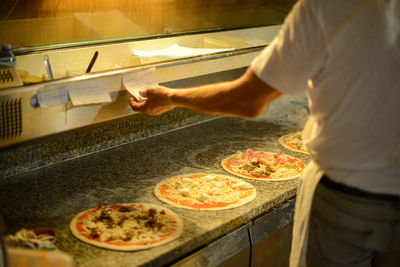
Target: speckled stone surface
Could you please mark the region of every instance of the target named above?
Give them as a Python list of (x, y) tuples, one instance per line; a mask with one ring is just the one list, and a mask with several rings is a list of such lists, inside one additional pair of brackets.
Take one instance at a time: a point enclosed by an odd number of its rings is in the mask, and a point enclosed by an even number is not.
[[(44, 167), (0, 180), (0, 208), (6, 222), (7, 232), (11, 233), (23, 227), (30, 228), (40, 226), (53, 227), (56, 231), (58, 248), (72, 255), (77, 266), (161, 266), (189, 253), (197, 248), (231, 230), (249, 221), (295, 195), (298, 181), (272, 182), (246, 180), (255, 186), (258, 194), (255, 200), (241, 207), (222, 211), (196, 211), (171, 207), (155, 198), (152, 191), (156, 183), (174, 175), (196, 172), (225, 173), (220, 164), (221, 159), (239, 150), (251, 149), (285, 153), (299, 158), (307, 163), (310, 156), (287, 150), (279, 145), (277, 140), (281, 135), (302, 129), (307, 117), (304, 98), (288, 97), (279, 100), (268, 108), (260, 118), (253, 120), (247, 120), (235, 118), (220, 118), (135, 141), (130, 143)], [(136, 252), (119, 252), (98, 248), (81, 242), (72, 236), (69, 230), (69, 223), (73, 216), (82, 211), (102, 205), (129, 202), (147, 202), (167, 206), (181, 216), (184, 222), (184, 230), (181, 237), (163, 246)]]
[(214, 119), (216, 117), (201, 114), (185, 109), (176, 109), (170, 112), (157, 117), (151, 117), (137, 113), (130, 116), (130, 117), (64, 133), (49, 137), (24, 143), (3, 149), (0, 153), (0, 179), (20, 174), (21, 173), (53, 164), (117, 146), (168, 131), (197, 123)]

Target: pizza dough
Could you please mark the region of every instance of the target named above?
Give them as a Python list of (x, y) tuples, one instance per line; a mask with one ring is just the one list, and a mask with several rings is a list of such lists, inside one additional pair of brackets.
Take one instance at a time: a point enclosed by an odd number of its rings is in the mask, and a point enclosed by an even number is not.
[(78, 214), (73, 218), (70, 224), (70, 229), (73, 235), (82, 241), (95, 246), (113, 250), (130, 251), (145, 249), (162, 245), (171, 241), (177, 238), (181, 235), (183, 228), (183, 222), (177, 214), (164, 207), (147, 203), (131, 203), (129, 204), (119, 204), (97, 208), (85, 211)]
[(300, 176), (305, 167), (305, 163), (298, 159), (284, 154), (259, 151), (253, 151), (252, 149), (248, 149), (244, 152), (239, 151), (221, 161), (221, 165), (226, 171), (232, 174), (249, 179), (274, 181), (292, 180)]
[(290, 133), (279, 138), (278, 141), (282, 146), (288, 149), (293, 151), (308, 154), (310, 153), (304, 145), (302, 138), (302, 131), (298, 131), (296, 132)]
[(154, 194), (162, 201), (177, 207), (196, 210), (220, 210), (232, 208), (244, 205), (253, 200), (256, 196), (256, 190), (254, 186), (240, 179), (225, 175), (202, 173), (194, 173), (171, 177), (157, 184), (154, 189)]

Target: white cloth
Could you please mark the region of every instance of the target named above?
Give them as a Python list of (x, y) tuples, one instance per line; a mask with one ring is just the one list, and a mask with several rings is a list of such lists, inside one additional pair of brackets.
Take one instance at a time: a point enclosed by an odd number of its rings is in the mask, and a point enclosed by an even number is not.
[(252, 68), (257, 76), (268, 84), (284, 93), (300, 94), (307, 90), (312, 121), (307, 127), (310, 137), (305, 141), (313, 160), (303, 174), (297, 196), (294, 221), (291, 257), (291, 267), (303, 266), (308, 234), (308, 223), (314, 191), (323, 173), (338, 182), (372, 192), (394, 194), (400, 195), (400, 15), (399, 0), (299, 0), (288, 16), (279, 34), (273, 41), (251, 64)]
[(296, 198), (295, 211), (294, 216), (293, 235), (291, 247), (290, 262), (290, 267), (304, 266), (305, 260), (308, 237), (308, 233), (309, 221), (313, 197), (316, 188), (320, 180), (324, 173), (323, 171), (315, 162), (311, 161), (301, 176)]

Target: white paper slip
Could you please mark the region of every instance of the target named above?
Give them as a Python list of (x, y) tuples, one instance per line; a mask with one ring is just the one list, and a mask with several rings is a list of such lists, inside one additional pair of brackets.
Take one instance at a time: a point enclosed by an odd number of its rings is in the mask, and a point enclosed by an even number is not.
[(133, 49), (133, 53), (135, 56), (147, 58), (163, 57), (166, 58), (175, 58), (195, 56), (211, 54), (228, 51), (232, 51), (236, 48), (225, 48), (221, 49), (205, 48), (191, 48), (183, 47), (177, 44), (173, 44), (171, 47), (165, 48), (157, 50), (147, 51), (142, 51)]
[(75, 106), (91, 104), (97, 104), (110, 102), (112, 101), (110, 95), (108, 91), (108, 83), (107, 79), (96, 80), (84, 81), (71, 84), (68, 89), (69, 94), (72, 104)]
[(135, 72), (130, 73), (123, 76), (122, 79), (123, 84), (130, 94), (132, 95), (139, 100), (144, 100), (147, 98), (142, 97), (139, 93), (140, 90), (145, 90), (145, 89), (158, 86), (158, 84), (156, 76), (156, 69), (157, 68), (153, 67), (143, 71)]
[(65, 86), (61, 86), (59, 87), (50, 87), (42, 88), (38, 89), (37, 94), (37, 96), (38, 102), (41, 108), (48, 108), (68, 103), (68, 95), (67, 90)]

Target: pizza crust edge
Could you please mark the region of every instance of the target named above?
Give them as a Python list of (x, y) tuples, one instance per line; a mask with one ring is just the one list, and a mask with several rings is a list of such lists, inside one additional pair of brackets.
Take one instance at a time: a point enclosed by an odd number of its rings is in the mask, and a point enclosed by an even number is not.
[[(237, 178), (222, 174), (206, 173), (190, 173), (188, 174), (178, 175), (170, 177), (160, 182), (155, 186), (153, 191), (155, 195), (159, 200), (164, 202), (170, 205), (175, 207), (188, 209), (200, 211), (207, 210), (211, 211), (212, 210), (222, 210), (234, 208), (245, 205), (255, 199), (257, 195), (257, 191), (255, 187), (251, 184), (247, 182)], [(159, 188), (166, 183), (169, 179), (173, 179), (174, 178), (194, 175), (198, 175), (199, 174), (213, 175), (226, 177), (232, 180), (243, 182), (249, 184), (254, 188), (253, 193), (249, 196), (245, 198), (242, 199), (234, 204), (229, 205), (224, 207), (202, 208), (195, 208), (188, 206), (182, 205), (173, 201), (169, 200), (159, 193)]]
[(167, 208), (159, 205), (148, 203), (126, 203), (122, 204), (116, 204), (105, 206), (100, 208), (106, 208), (115, 205), (119, 205), (126, 206), (134, 204), (137, 205), (143, 205), (147, 208), (155, 208), (159, 211), (160, 210), (165, 210), (168, 214), (172, 215), (177, 222), (177, 227), (176, 231), (165, 239), (157, 243), (140, 246), (135, 246), (131, 247), (127, 246), (122, 246), (114, 245), (93, 240), (89, 239), (84, 236), (77, 230), (76, 225), (78, 218), (86, 213), (96, 209), (96, 208), (86, 210), (79, 213), (74, 216), (70, 223), (70, 230), (73, 235), (78, 239), (85, 243), (98, 247), (118, 251), (134, 251), (147, 249), (149, 248), (161, 246), (174, 240), (178, 238), (182, 234), (184, 225), (182, 220), (179, 215)]

